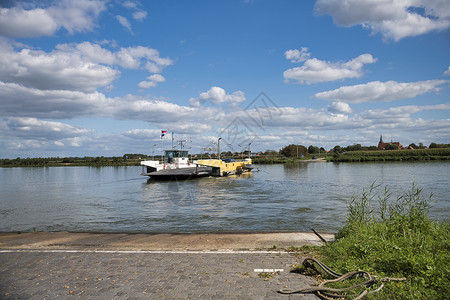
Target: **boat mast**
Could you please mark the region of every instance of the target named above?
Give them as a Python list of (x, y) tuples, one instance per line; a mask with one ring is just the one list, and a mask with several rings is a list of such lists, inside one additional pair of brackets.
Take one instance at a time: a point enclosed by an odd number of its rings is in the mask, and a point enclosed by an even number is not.
[(172, 151), (174, 148), (174, 144), (173, 146), (174, 140), (174, 132), (172, 132), (172, 149), (171, 147)]
[(220, 149), (220, 140), (223, 138), (219, 138), (218, 141), (218, 158), (220, 161), (220, 154), (221, 156)]

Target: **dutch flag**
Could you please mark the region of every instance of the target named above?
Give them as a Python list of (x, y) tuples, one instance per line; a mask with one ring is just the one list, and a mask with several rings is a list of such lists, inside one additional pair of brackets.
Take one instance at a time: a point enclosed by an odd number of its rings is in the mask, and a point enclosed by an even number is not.
[(161, 130), (161, 139), (164, 137), (167, 132), (168, 131)]

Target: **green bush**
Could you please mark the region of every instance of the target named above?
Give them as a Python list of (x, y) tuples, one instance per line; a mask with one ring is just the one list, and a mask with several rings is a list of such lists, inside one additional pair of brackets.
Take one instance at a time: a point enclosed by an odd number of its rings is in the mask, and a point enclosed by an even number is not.
[(356, 270), (364, 270), (382, 277), (406, 277), (406, 281), (400, 282), (389, 282), (381, 292), (369, 295), (368, 299), (441, 299), (445, 295), (450, 295), (450, 224), (446, 222), (431, 221), (428, 217), (429, 203), (432, 195), (426, 198), (421, 190), (414, 183), (411, 190), (391, 200), (392, 194), (387, 187), (380, 193), (374, 184), (359, 197), (351, 197), (348, 204), (348, 216), (346, 224), (336, 235), (336, 241), (318, 250), (324, 257), (324, 262), (337, 271), (343, 273)]

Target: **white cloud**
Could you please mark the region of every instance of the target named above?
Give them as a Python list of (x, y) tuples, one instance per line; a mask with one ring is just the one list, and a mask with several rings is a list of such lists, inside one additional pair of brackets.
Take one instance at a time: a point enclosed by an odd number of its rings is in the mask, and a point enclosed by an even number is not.
[(10, 136), (21, 137), (27, 139), (61, 140), (60, 139), (75, 137), (83, 135), (89, 135), (93, 133), (93, 130), (90, 130), (79, 127), (75, 127), (70, 125), (59, 122), (45, 121), (34, 118), (10, 117), (5, 119), (3, 129), (8, 128), (4, 133), (8, 133)]
[(333, 63), (319, 60), (315, 58), (307, 59), (301, 67), (297, 67), (287, 70), (283, 73), (285, 80), (287, 83), (291, 82), (301, 84), (307, 83), (308, 84), (313, 83), (333, 81), (349, 78), (358, 78), (362, 76), (362, 67), (366, 64), (374, 63), (378, 60), (369, 54), (363, 54), (347, 62), (339, 62)]
[(56, 22), (66, 29), (70, 33), (88, 31), (92, 30), (96, 25), (94, 22), (101, 13), (106, 10), (105, 0), (79, 0), (75, 1), (69, 0), (63, 0), (61, 1), (56, 1), (57, 5), (49, 7), (48, 10), (49, 14), (52, 15)]
[(385, 39), (390, 39), (397, 41), (405, 37), (421, 35), (432, 31), (450, 28), (450, 2), (443, 0), (381, 0), (377, 1), (369, 0), (317, 0), (315, 7), (316, 12), (320, 14), (327, 14), (331, 15), (337, 25), (346, 27), (358, 25), (371, 29), (372, 33), (381, 33)]
[(165, 123), (161, 123), (161, 127), (163, 128), (167, 128), (173, 131), (177, 134), (183, 134), (190, 135), (191, 138), (193, 134), (197, 136), (207, 132), (211, 130), (212, 126), (208, 124), (203, 123), (199, 123), (194, 121), (188, 122), (190, 121), (186, 122), (181, 122), (175, 123), (169, 122)]
[[(445, 104), (429, 105), (421, 105), (423, 106), (415, 105), (393, 107), (386, 109), (370, 109), (360, 114), (363, 118), (372, 120), (374, 122), (382, 123), (389, 119), (395, 123), (402, 123), (398, 120), (403, 119), (410, 118), (411, 115), (424, 111), (437, 110), (450, 110), (450, 103), (443, 103)], [(450, 120), (446, 121), (450, 122)]]
[(198, 116), (202, 116), (205, 123), (213, 122), (220, 117), (220, 110), (209, 107), (188, 107), (160, 100), (128, 95), (123, 97), (109, 98), (99, 92), (86, 93), (77, 91), (59, 90), (41, 90), (27, 87), (13, 83), (0, 82), (0, 117), (33, 117), (43, 119), (70, 119), (82, 117), (100, 117), (113, 118), (121, 120), (140, 120), (156, 124), (165, 124), (170, 120), (174, 124), (198, 122)]
[(99, 88), (109, 86), (119, 77), (120, 73), (116, 66), (132, 69), (147, 69), (154, 73), (162, 72), (163, 68), (174, 63), (170, 58), (162, 58), (157, 50), (143, 46), (122, 48), (114, 52), (95, 44), (87, 42), (76, 44), (59, 44), (52, 52), (47, 52), (25, 48), (17, 51), (10, 45), (4, 41), (0, 41), (0, 81), (15, 83), (34, 88), (53, 90), (76, 90), (86, 92), (92, 92)]
[[(341, 113), (330, 113), (320, 110), (302, 107), (283, 107), (277, 108), (278, 114), (271, 114), (270, 117), (264, 120), (264, 125), (266, 129), (280, 127), (287, 127), (291, 130), (294, 128), (301, 128), (301, 130), (320, 130), (328, 128), (333, 129), (352, 128), (364, 126), (362, 123), (355, 124), (353, 119), (348, 116)], [(246, 111), (252, 118), (257, 120), (260, 116), (260, 112), (255, 109)]]
[(134, 129), (132, 130), (126, 131), (126, 132), (122, 134), (125, 136), (130, 137), (138, 139), (153, 139), (161, 134), (161, 130), (157, 129)]
[(132, 15), (135, 20), (142, 21), (147, 17), (147, 12), (143, 11), (137, 11), (132, 14)]
[(132, 32), (132, 30), (131, 25), (127, 18), (119, 15), (117, 15), (116, 18), (120, 24), (124, 27), (130, 32)]
[(87, 116), (100, 115), (104, 108), (108, 107), (109, 101), (104, 95), (98, 92), (86, 93), (77, 91), (63, 90), (42, 90), (27, 87), (14, 83), (8, 83), (0, 82), (0, 111), (0, 116), (10, 116), (33, 117), (59, 119), (66, 118), (70, 119), (79, 116)]
[(301, 50), (295, 49), (287, 50), (285, 53), (285, 58), (289, 60), (294, 63), (297, 63), (305, 61), (310, 58), (310, 53), (308, 52), (308, 48), (304, 47), (302, 47)]
[(130, 9), (137, 9), (138, 3), (139, 2), (135, 1), (127, 0), (128, 1), (124, 1), (122, 5), (127, 8)]
[(0, 34), (5, 36), (14, 37), (22, 37), (49, 36), (54, 34), (58, 30), (59, 26), (54, 19), (46, 10), (42, 9), (25, 10), (20, 7), (14, 7), (12, 8), (0, 8)]
[(42, 51), (27, 49), (23, 49), (17, 52), (10, 46), (5, 43), (0, 43), (0, 50), (2, 54), (0, 57), (0, 80), (7, 82), (13, 82), (40, 89), (54, 89), (69, 90), (94, 91), (96, 88), (108, 85), (118, 77), (120, 73), (118, 70), (99, 64), (93, 63), (76, 53), (67, 53), (59, 51), (54, 51), (49, 53)]
[(88, 31), (92, 30), (95, 26), (95, 21), (101, 12), (106, 11), (106, 6), (104, 1), (94, 0), (80, 0), (76, 1), (66, 0), (55, 2), (55, 5), (44, 7), (37, 7), (27, 10), (19, 5), (11, 8), (0, 8), (0, 34), (9, 37), (27, 37), (50, 36), (56, 33), (60, 28), (64, 28), (70, 33)]
[(450, 76), (450, 65), (446, 71), (445, 71), (443, 75), (448, 76)]
[(328, 111), (332, 112), (333, 113), (352, 113), (352, 109), (351, 108), (347, 103), (341, 102), (334, 102), (329, 106), (328, 107)]
[(209, 101), (214, 104), (228, 103), (232, 105), (237, 105), (246, 100), (245, 95), (242, 91), (236, 91), (231, 94), (227, 94), (225, 90), (219, 87), (213, 86), (206, 92), (201, 93), (199, 97), (195, 98), (190, 98), (191, 105), (195, 107), (199, 107), (203, 103)]
[(145, 88), (156, 87), (158, 83), (166, 81), (165, 80), (165, 79), (162, 75), (158, 74), (154, 74), (148, 77), (147, 76), (147, 81), (143, 81), (138, 84), (139, 87), (141, 88)]
[(314, 98), (328, 100), (350, 103), (381, 102), (389, 102), (397, 100), (412, 98), (432, 91), (436, 92), (439, 91), (438, 85), (439, 86), (449, 82), (445, 80), (430, 80), (426, 81), (413, 82), (405, 83), (401, 83), (394, 81), (381, 82), (377, 81), (351, 86), (344, 86), (334, 90), (318, 93), (313, 96)]

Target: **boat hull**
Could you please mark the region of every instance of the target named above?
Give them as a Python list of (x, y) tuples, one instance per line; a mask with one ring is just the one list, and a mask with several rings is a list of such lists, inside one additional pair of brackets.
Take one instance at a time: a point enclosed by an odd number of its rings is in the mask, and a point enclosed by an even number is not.
[(190, 168), (167, 169), (162, 170), (153, 172), (145, 173), (140, 174), (144, 176), (149, 176), (153, 179), (163, 180), (178, 179), (185, 179), (203, 177), (212, 176), (212, 167), (188, 167)]

